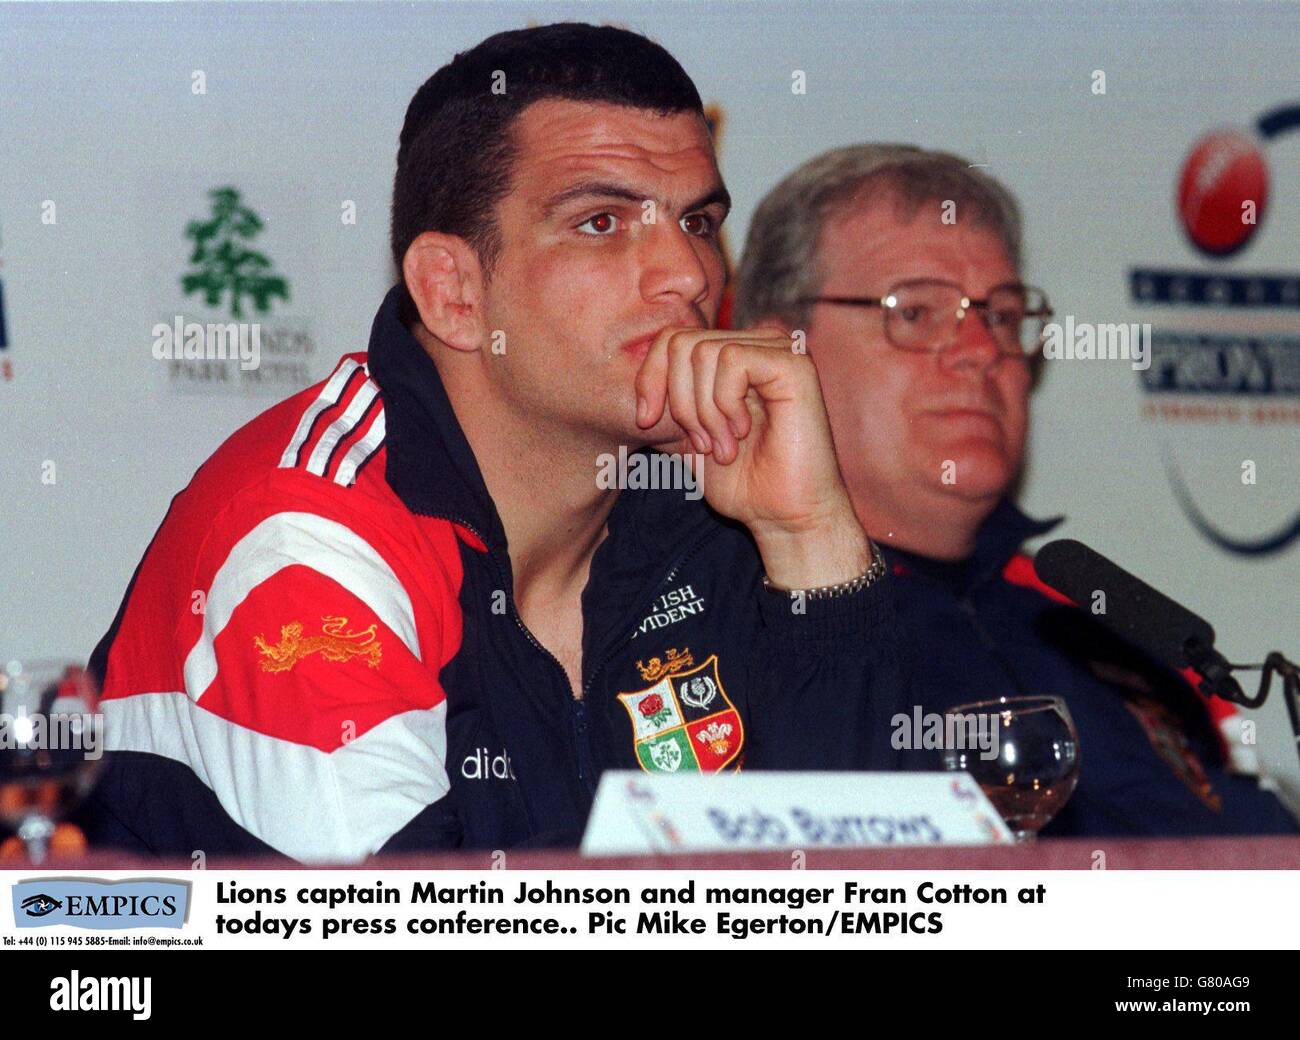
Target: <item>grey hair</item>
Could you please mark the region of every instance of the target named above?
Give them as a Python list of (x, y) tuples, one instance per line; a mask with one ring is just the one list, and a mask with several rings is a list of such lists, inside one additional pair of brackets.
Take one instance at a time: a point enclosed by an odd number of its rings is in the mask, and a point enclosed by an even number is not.
[(818, 294), (823, 278), (817, 254), (824, 222), (836, 208), (864, 204), (881, 197), (892, 200), (901, 219), (910, 221), (925, 204), (952, 200), (966, 218), (998, 235), (1014, 268), (1020, 270), (1022, 249), (1020, 209), (1008, 188), (956, 155), (899, 144), (862, 144), (828, 151), (805, 163), (782, 180), (760, 203), (752, 218), (737, 279), (734, 312), (736, 328), (745, 328), (764, 318), (778, 318), (794, 328), (806, 328), (811, 305), (798, 301)]

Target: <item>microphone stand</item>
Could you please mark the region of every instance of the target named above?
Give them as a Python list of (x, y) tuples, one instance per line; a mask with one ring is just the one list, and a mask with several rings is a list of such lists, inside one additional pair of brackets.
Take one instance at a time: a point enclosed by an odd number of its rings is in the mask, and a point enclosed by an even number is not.
[[(1269, 653), (1262, 664), (1233, 664), (1226, 661), (1218, 652), (1193, 639), (1185, 647), (1190, 666), (1202, 676), (1201, 692), (1214, 695), (1252, 709), (1262, 707), (1269, 693), (1274, 675), (1281, 676), (1283, 693), (1298, 754), (1300, 754), (1300, 666), (1276, 651)], [(1258, 692), (1254, 697), (1247, 696), (1231, 673), (1233, 671), (1262, 671)]]

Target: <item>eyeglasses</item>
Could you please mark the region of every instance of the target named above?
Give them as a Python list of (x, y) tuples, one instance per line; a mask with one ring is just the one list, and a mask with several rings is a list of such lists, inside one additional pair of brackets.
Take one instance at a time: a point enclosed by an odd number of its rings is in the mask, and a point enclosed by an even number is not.
[(883, 308), (885, 337), (894, 348), (912, 352), (940, 353), (955, 342), (962, 322), (969, 311), (977, 310), (991, 337), (1003, 355), (1030, 358), (1041, 350), (1046, 321), (1054, 314), (1043, 290), (1017, 283), (1006, 283), (993, 287), (983, 299), (973, 299), (956, 283), (931, 279), (901, 281), (881, 297), (819, 296), (800, 298), (800, 303), (820, 303)]

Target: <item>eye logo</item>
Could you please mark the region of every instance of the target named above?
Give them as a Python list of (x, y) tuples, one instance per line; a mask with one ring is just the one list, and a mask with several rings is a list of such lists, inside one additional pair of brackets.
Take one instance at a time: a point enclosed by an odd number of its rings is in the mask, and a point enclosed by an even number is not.
[(129, 878), (114, 880), (80, 877), (48, 877), (22, 880), (12, 885), (11, 902), (14, 925), (21, 930), (65, 926), (101, 930), (144, 927), (182, 929), (188, 914), (190, 887), (188, 882), (162, 878)]
[(63, 907), (61, 901), (43, 893), (38, 893), (22, 900), (19, 907), (30, 917), (43, 917)]

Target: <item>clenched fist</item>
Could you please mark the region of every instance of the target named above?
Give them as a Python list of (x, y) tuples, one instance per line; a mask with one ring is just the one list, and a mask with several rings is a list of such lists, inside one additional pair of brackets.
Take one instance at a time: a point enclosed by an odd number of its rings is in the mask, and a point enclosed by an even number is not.
[(691, 443), (680, 440), (655, 447), (676, 454), (693, 449), (704, 457), (703, 492), (710, 505), (720, 513), (745, 524), (757, 542), (770, 580), (785, 588), (808, 588), (851, 580), (868, 570), (871, 558), (869, 541), (854, 513), (836, 461), (831, 434), (815, 367), (806, 355), (793, 352), (788, 334), (770, 328), (742, 331), (668, 327), (655, 339), (636, 377), (637, 424), (645, 430), (660, 421), (666, 408)]

